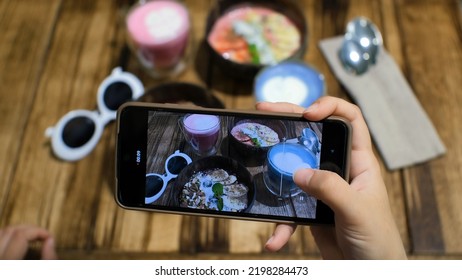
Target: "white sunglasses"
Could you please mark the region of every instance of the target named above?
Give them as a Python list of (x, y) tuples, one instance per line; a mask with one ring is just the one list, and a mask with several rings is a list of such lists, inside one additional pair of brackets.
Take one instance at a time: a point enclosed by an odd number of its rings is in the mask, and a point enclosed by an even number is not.
[(165, 162), (165, 168), (166, 174), (161, 175), (156, 173), (150, 173), (146, 174), (146, 188), (145, 203), (148, 204), (152, 203), (158, 199), (162, 195), (166, 188), (169, 181), (177, 177), (181, 171), (183, 169), (192, 162), (192, 159), (186, 154), (177, 150), (167, 158)]
[(117, 110), (119, 106), (128, 101), (137, 99), (144, 94), (144, 87), (141, 81), (134, 75), (128, 72), (123, 72), (121, 68), (117, 67), (112, 72), (101, 84), (98, 89), (97, 99), (98, 111), (80, 110), (75, 110), (71, 111), (62, 117), (54, 127), (47, 128), (45, 135), (51, 139), (51, 144), (54, 154), (60, 159), (68, 161), (76, 161), (81, 159), (90, 153), (96, 146), (102, 134), (105, 125), (116, 118)]

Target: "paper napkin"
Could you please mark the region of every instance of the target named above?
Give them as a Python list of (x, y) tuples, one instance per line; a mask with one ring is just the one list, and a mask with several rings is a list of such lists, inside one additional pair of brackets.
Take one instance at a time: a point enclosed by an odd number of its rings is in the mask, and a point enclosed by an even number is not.
[(375, 65), (370, 66), (366, 73), (359, 76), (354, 75), (344, 70), (338, 54), (343, 41), (343, 36), (322, 40), (319, 45), (333, 72), (337, 78), (349, 92), (354, 101), (360, 108), (365, 118), (374, 141), (388, 169), (393, 170), (427, 161), (444, 154), (446, 149), (433, 125), (395, 61), (382, 46)]

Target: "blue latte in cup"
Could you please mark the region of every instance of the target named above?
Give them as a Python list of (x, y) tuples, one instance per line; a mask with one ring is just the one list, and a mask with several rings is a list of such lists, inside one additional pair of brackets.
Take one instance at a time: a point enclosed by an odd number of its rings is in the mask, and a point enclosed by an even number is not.
[(293, 175), (295, 171), (301, 168), (318, 168), (318, 161), (315, 155), (309, 149), (302, 145), (294, 143), (287, 143), (283, 142), (273, 146), (268, 152), (267, 157), (267, 172), (264, 177), (267, 189), (277, 196), (286, 198), (297, 195), (302, 191), (293, 181)]

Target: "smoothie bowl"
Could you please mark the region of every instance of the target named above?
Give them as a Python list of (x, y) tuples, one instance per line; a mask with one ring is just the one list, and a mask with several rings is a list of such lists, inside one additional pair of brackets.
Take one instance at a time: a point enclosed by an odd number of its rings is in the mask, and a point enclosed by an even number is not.
[(309, 149), (302, 145), (293, 143), (281, 143), (274, 146), (268, 151), (266, 164), (267, 166), (267, 171), (264, 175), (264, 179), (266, 186), (270, 192), (279, 197), (283, 197), (285, 198), (297, 195), (303, 191), (293, 182), (293, 175), (295, 171), (301, 168), (319, 168), (319, 164), (317, 158)]
[(255, 0), (251, 1), (235, 0), (217, 1), (217, 6), (210, 12), (207, 22), (206, 36), (205, 40), (215, 61), (230, 74), (246, 79), (252, 79), (263, 66), (273, 65), (287, 59), (302, 59), (307, 45), (307, 28), (305, 18), (293, 1), (286, 1), (282, 0), (272, 1)]
[(245, 212), (249, 211), (255, 198), (255, 189), (250, 172), (242, 165), (233, 159), (221, 156), (208, 156), (193, 162), (181, 171), (175, 182), (174, 201), (176, 206), (202, 210), (209, 210), (233, 212)]
[(287, 128), (281, 120), (245, 119), (235, 118), (230, 124), (228, 135), (230, 147), (230, 154), (237, 156), (241, 159), (244, 160), (247, 165), (260, 165), (264, 163), (268, 150), (273, 146), (284, 141), (287, 134)]

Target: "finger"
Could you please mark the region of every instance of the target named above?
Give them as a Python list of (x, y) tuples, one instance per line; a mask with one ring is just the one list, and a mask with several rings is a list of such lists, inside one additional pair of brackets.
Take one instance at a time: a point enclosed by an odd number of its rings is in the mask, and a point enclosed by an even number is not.
[(336, 237), (335, 229), (334, 227), (316, 226), (311, 226), (310, 230), (320, 252), (323, 259), (336, 260), (344, 258), (343, 254), (338, 245)]
[(52, 235), (45, 229), (36, 226), (24, 225), (23, 226), (19, 226), (14, 230), (12, 239), (13, 238), (18, 239), (23, 239), (27, 241), (42, 240), (44, 240)]
[(5, 251), (7, 247), (10, 242), (12, 236), (13, 230), (13, 228), (9, 227), (6, 228), (1, 230), (0, 231), (0, 256)]
[(280, 224), (278, 224), (273, 234), (270, 238), (265, 245), (265, 247), (268, 251), (275, 252), (279, 250), (288, 242), (290, 238), (293, 234), (296, 228), (296, 225)]
[(58, 259), (55, 248), (55, 245), (54, 238), (50, 237), (51, 238), (46, 239), (44, 243), (43, 244), (41, 255), (42, 259), (45, 260), (54, 260)]
[(11, 231), (11, 233), (8, 238), (8, 240), (0, 252), (0, 259), (16, 260), (23, 259), (26, 255), (29, 246), (29, 242), (25, 239), (20, 237), (18, 239), (18, 235), (13, 231)]
[(355, 195), (354, 197), (353, 191), (345, 180), (335, 173), (330, 171), (309, 169), (298, 169), (294, 175), (294, 182), (307, 193), (322, 201), (334, 211), (336, 215), (348, 215), (354, 204)]
[(342, 99), (327, 96), (319, 99), (304, 112), (304, 118), (317, 120), (326, 118), (330, 116), (338, 116), (344, 118), (350, 123), (352, 128), (351, 159), (352, 164), (350, 170), (350, 174), (351, 178), (354, 178), (365, 171), (372, 168), (378, 172), (380, 172), (380, 167), (373, 151), (371, 138), (366, 124), (359, 107), (348, 102)]
[(304, 110), (304, 108), (294, 104), (285, 102), (274, 102), (276, 103), (269, 102), (261, 102), (256, 104), (256, 109), (262, 111), (280, 112), (295, 113), (302, 113)]
[(38, 239), (44, 239), (48, 237), (49, 233), (45, 230), (41, 228), (35, 226), (27, 225), (20, 225), (16, 226), (10, 226), (5, 229), (0, 231), (0, 252), (5, 252), (11, 243), (15, 243), (21, 241), (27, 242)]
[(29, 242), (37, 240), (44, 240), (50, 236), (49, 232), (46, 230), (35, 226), (23, 225), (11, 227), (6, 230), (6, 234), (1, 238), (6, 242), (2, 242), (2, 247), (0, 252), (3, 258), (8, 259), (20, 259), (24, 258), (26, 254), (29, 247)]
[(369, 131), (365, 122), (363, 116), (359, 107), (344, 100), (343, 99), (326, 96), (319, 99), (304, 111), (305, 118), (316, 121), (324, 119), (330, 116), (336, 116), (341, 117), (349, 121), (353, 129), (353, 149), (363, 150), (366, 149), (371, 149), (371, 141)]

